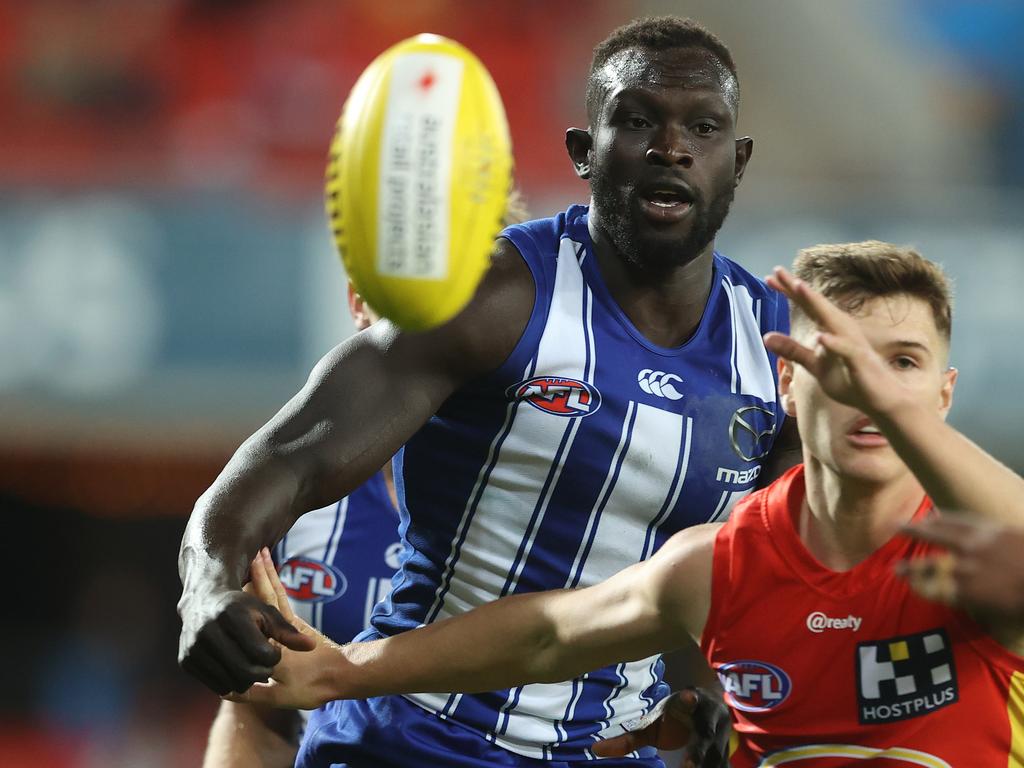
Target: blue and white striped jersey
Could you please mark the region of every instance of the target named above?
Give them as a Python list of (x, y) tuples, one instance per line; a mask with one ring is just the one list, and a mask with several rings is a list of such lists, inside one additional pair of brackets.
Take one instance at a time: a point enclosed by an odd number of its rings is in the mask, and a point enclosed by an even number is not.
[[(776, 399), (775, 365), (760, 339), (766, 330), (789, 330), (785, 300), (727, 258), (715, 254), (713, 286), (697, 331), (686, 344), (672, 349), (655, 346), (641, 335), (609, 295), (591, 252), (586, 207), (574, 206), (556, 217), (512, 226), (502, 234), (520, 250), (536, 281), (537, 297), (527, 328), (512, 354), (498, 370), (456, 392), (398, 454), (395, 467), (406, 553), (391, 596), (375, 610), (367, 637), (391, 635), (468, 610), (507, 594), (594, 584), (649, 556), (672, 534), (687, 526), (725, 518), (734, 503), (751, 490), (784, 415)], [(597, 736), (621, 732), (620, 725), (643, 714), (666, 694), (659, 656), (601, 669), (564, 683), (534, 685), (479, 695), (427, 694), (407, 697), (419, 705), (468, 726), (509, 750), (538, 759), (586, 759)]]
[(346, 643), (368, 626), (373, 606), (391, 590), (391, 579), (398, 567), (402, 547), (398, 532), (398, 516), (388, 492), (383, 473), (378, 472), (365, 483), (337, 503), (308, 513), (299, 518), (274, 549), (274, 560), (278, 564), (280, 577), (296, 614), (327, 636), (339, 643)]

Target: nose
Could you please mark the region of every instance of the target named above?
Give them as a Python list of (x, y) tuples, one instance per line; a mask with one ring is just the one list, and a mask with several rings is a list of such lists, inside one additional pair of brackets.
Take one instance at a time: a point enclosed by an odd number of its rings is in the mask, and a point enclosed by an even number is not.
[(654, 140), (646, 152), (645, 156), (648, 163), (667, 167), (675, 165), (679, 165), (686, 169), (692, 168), (694, 161), (694, 157), (681, 132), (670, 127), (665, 127)]

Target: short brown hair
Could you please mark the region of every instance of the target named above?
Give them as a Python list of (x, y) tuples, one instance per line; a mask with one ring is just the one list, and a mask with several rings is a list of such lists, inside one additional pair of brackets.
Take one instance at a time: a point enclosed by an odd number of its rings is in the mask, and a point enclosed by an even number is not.
[[(949, 280), (939, 265), (925, 258), (912, 248), (874, 240), (854, 243), (818, 245), (799, 251), (793, 265), (793, 273), (849, 312), (854, 312), (868, 299), (899, 294), (904, 294), (924, 300), (930, 305), (937, 330), (946, 340), (950, 338), (952, 319), (952, 288)], [(793, 324), (803, 315), (797, 306), (791, 304)]]

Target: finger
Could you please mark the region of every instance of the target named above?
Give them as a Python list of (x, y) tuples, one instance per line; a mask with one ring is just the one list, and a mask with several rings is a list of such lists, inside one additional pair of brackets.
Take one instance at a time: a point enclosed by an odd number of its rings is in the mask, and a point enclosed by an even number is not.
[(855, 344), (845, 337), (830, 333), (821, 332), (817, 336), (817, 341), (829, 352), (848, 361), (854, 359), (859, 350)]
[(250, 569), (251, 582), (255, 596), (268, 605), (280, 609), (277, 598), (277, 594), (272, 585), (270, 577), (267, 572), (267, 568), (262, 549), (253, 560)]
[(816, 324), (823, 329), (832, 332), (838, 332), (847, 327), (849, 321), (846, 315), (820, 293), (782, 267), (776, 267), (772, 274), (773, 279), (770, 284), (780, 290), (790, 299)]
[(955, 552), (962, 551), (964, 543), (967, 539), (967, 534), (973, 530), (973, 526), (967, 521), (949, 517), (931, 517), (921, 522), (902, 526), (900, 532), (905, 535), (918, 540), (938, 545)]
[(222, 696), (232, 691), (232, 686), (222, 665), (195, 649), (193, 654), (182, 660), (179, 666), (217, 694)]
[(205, 657), (221, 665), (230, 685), (231, 691), (244, 691), (255, 682), (268, 679), (272, 672), (273, 664), (251, 659), (240, 646), (234, 637), (219, 624), (210, 624), (200, 634), (200, 641)]
[(694, 688), (685, 688), (675, 693), (674, 700), (669, 703), (668, 708), (672, 715), (678, 718), (680, 717), (689, 718), (697, 709), (701, 700), (701, 696), (700, 689)]
[(950, 605), (956, 601), (957, 593), (956, 583), (952, 574), (953, 560), (949, 555), (937, 555), (903, 562), (898, 572), (908, 583), (912, 589), (925, 599)]
[(226, 609), (221, 616), (221, 623), (238, 648), (240, 654), (250, 663), (271, 667), (275, 666), (280, 660), (280, 650), (272, 645), (268, 639), (275, 635), (267, 629), (272, 615), (283, 621), (276, 609), (261, 602), (252, 601), (247, 604), (235, 604)]
[(315, 636), (305, 634), (289, 622), (275, 609), (269, 606), (265, 609), (264, 616), (266, 620), (264, 627), (265, 636), (272, 638), (291, 650), (300, 651), (310, 651), (316, 648), (317, 640)]
[(769, 332), (763, 337), (766, 348), (780, 357), (795, 362), (812, 371), (816, 370), (817, 358), (814, 351), (798, 342), (790, 336), (776, 332)]
[(271, 557), (269, 549), (264, 548), (262, 554), (268, 580), (277, 597), (276, 607), (290, 623), (294, 623), (295, 618), (295, 614), (290, 600)]

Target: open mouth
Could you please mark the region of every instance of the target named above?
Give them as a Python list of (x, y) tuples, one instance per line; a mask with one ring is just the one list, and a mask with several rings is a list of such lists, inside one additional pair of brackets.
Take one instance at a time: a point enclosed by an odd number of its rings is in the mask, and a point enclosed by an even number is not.
[(646, 215), (655, 221), (667, 223), (681, 220), (688, 214), (692, 207), (693, 195), (686, 186), (676, 182), (650, 185), (639, 195), (641, 207)]
[(848, 439), (855, 445), (861, 447), (879, 447), (888, 445), (888, 441), (881, 432), (878, 427), (866, 420), (857, 423), (848, 433)]

